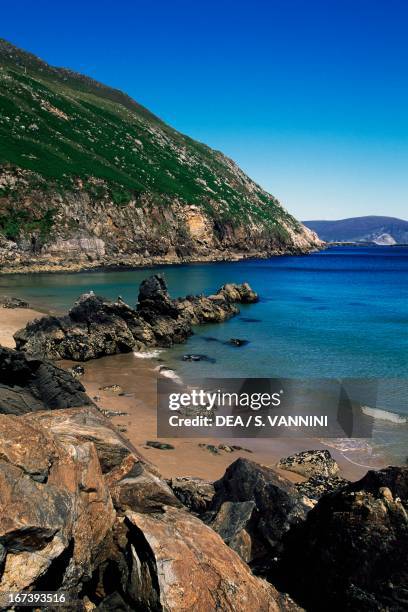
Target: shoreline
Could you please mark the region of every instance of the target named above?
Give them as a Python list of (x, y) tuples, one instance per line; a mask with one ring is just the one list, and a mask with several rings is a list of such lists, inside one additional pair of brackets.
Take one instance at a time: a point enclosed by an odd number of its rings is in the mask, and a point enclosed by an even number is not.
[[(119, 429), (159, 470), (163, 477), (192, 476), (213, 480), (220, 478), (231, 463), (241, 456), (271, 467), (294, 483), (305, 480), (300, 475), (276, 468), (276, 463), (282, 458), (301, 451), (313, 449), (328, 449), (339, 465), (341, 474), (349, 480), (357, 480), (364, 475), (371, 466), (358, 465), (338, 449), (315, 438), (232, 438), (168, 438), (161, 440), (175, 447), (170, 450), (156, 449), (145, 445), (148, 440), (157, 441), (156, 402), (156, 386), (159, 375), (158, 366), (164, 362), (154, 357), (144, 358), (135, 357), (133, 353), (123, 353), (81, 363), (86, 373), (79, 379), (89, 396), (96, 404), (101, 411), (117, 411), (125, 414), (115, 415), (110, 419)], [(13, 334), (31, 320), (42, 317), (45, 313), (36, 310), (23, 308), (13, 309), (0, 308), (0, 344), (10, 348), (15, 348)], [(248, 450), (229, 452), (222, 450), (215, 454), (208, 449), (206, 445), (221, 445), (238, 445)], [(101, 389), (112, 385), (119, 385), (122, 396), (117, 392)], [(63, 361), (58, 363), (61, 367), (68, 368), (80, 362)]]
[(15, 268), (6, 264), (0, 265), (0, 275), (5, 276), (12, 275), (37, 274), (54, 274), (59, 273), (74, 274), (82, 272), (94, 272), (125, 271), (137, 269), (147, 269), (158, 266), (173, 266), (198, 263), (231, 263), (245, 260), (268, 259), (273, 257), (294, 256), (300, 256), (325, 250), (328, 245), (323, 245), (319, 247), (312, 247), (308, 249), (295, 248), (286, 250), (265, 253), (261, 251), (243, 252), (221, 252), (210, 255), (193, 255), (182, 258), (171, 255), (166, 257), (155, 256), (147, 258), (142, 256), (132, 256), (116, 260), (88, 262), (75, 261), (65, 264), (56, 258), (51, 266), (52, 257), (40, 258), (31, 260), (25, 265), (18, 264)]

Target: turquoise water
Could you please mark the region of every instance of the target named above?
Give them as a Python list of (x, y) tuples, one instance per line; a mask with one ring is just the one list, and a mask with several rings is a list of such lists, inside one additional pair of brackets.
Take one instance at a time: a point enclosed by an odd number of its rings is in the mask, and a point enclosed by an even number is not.
[[(382, 379), (376, 408), (408, 415), (407, 391), (408, 371), (408, 247), (334, 247), (318, 253), (302, 256), (224, 263), (165, 266), (127, 271), (96, 272), (72, 274), (47, 274), (0, 276), (0, 294), (13, 295), (25, 298), (35, 307), (58, 312), (65, 312), (81, 293), (91, 290), (111, 298), (121, 295), (129, 304), (136, 304), (139, 283), (150, 274), (159, 272), (165, 275), (172, 297), (201, 292), (211, 293), (227, 282), (249, 282), (261, 297), (259, 303), (241, 307), (240, 315), (222, 324), (211, 324), (198, 327), (187, 343), (162, 352), (160, 358), (182, 376), (192, 375), (215, 377), (336, 377), (365, 377)], [(369, 465), (380, 449), (397, 462), (404, 462), (407, 454), (408, 425), (381, 418), (375, 422), (375, 453), (371, 445), (359, 459)], [(209, 361), (186, 362), (182, 359), (185, 352), (208, 355)], [(247, 345), (237, 348), (227, 343), (233, 337), (249, 340)]]
[[(205, 375), (285, 377), (347, 377), (408, 378), (408, 247), (374, 247), (354, 248), (334, 247), (328, 250), (306, 256), (284, 257), (228, 263), (165, 266), (142, 270), (69, 274), (43, 274), (0, 277), (0, 293), (25, 297), (33, 306), (61, 312), (67, 310), (81, 293), (89, 290), (113, 298), (120, 294), (129, 304), (136, 304), (139, 282), (154, 271), (163, 273), (173, 296), (215, 291), (222, 283), (248, 281), (261, 297), (260, 303), (241, 307), (241, 315), (225, 323), (199, 327), (187, 344), (175, 348), (166, 357), (174, 362), (179, 361), (179, 370), (185, 374), (195, 370), (198, 364), (181, 361), (184, 352), (206, 354), (216, 362), (199, 362), (200, 372)], [(224, 344), (231, 336), (250, 340), (246, 346), (238, 348)]]

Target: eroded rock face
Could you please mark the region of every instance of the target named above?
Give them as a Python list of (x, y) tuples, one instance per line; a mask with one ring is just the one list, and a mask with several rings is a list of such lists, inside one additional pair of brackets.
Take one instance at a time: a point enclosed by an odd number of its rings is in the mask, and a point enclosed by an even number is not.
[(281, 565), (282, 583), (308, 610), (360, 610), (369, 612), (382, 610), (402, 611), (408, 608), (408, 596), (406, 587), (408, 583), (408, 517), (407, 513), (408, 467), (390, 467), (376, 472), (369, 471), (360, 481), (350, 484), (336, 492), (323, 496), (308, 516), (305, 523), (290, 531), (285, 544), (285, 551)]
[(141, 609), (148, 610), (161, 609), (167, 612), (226, 610), (244, 612), (255, 610), (259, 612), (299, 609), (289, 598), (278, 593), (272, 585), (252, 575), (248, 567), (233, 550), (228, 547), (214, 531), (205, 525), (197, 518), (180, 509), (169, 507), (162, 513), (153, 515), (128, 512), (126, 516), (131, 536), (132, 567), (129, 576), (130, 591), (133, 599)]
[[(108, 488), (104, 481), (94, 445), (87, 443), (75, 444), (57, 439), (43, 428), (32, 421), (28, 424), (24, 418), (4, 415), (0, 417), (1, 434), (0, 439), (0, 541), (4, 557), (0, 573), (0, 590), (5, 591), (36, 587), (46, 584), (48, 590), (64, 588), (77, 592), (84, 580), (88, 580), (92, 574), (94, 560), (101, 553), (106, 538), (115, 521), (115, 513)], [(53, 571), (53, 563), (61, 567), (57, 577)]]
[(278, 464), (279, 468), (297, 473), (307, 478), (318, 476), (323, 477), (332, 477), (337, 475), (339, 471), (339, 466), (333, 458), (328, 450), (307, 450), (281, 459)]
[(215, 491), (213, 483), (203, 479), (195, 477), (178, 477), (170, 479), (169, 483), (171, 488), (178, 499), (191, 511), (199, 515), (204, 513), (209, 510)]
[(0, 414), (0, 591), (28, 589), (64, 591), (83, 602), (85, 609), (151, 610), (182, 611), (234, 610), (245, 612), (249, 610), (270, 611), (298, 610), (297, 606), (268, 583), (253, 576), (248, 567), (239, 557), (215, 532), (183, 507), (170, 488), (137, 452), (93, 406), (85, 408), (38, 412), (19, 417)]
[(0, 414), (10, 414), (19, 415), (39, 410), (88, 405), (92, 403), (86, 394), (83, 385), (73, 378), (71, 374), (49, 362), (29, 356), (23, 352), (17, 351), (11, 349), (0, 347)]
[(82, 361), (117, 353), (127, 352), (148, 346), (170, 346), (175, 343), (184, 342), (192, 333), (192, 326), (199, 323), (223, 321), (239, 312), (236, 303), (248, 303), (257, 301), (259, 296), (245, 283), (241, 285), (224, 285), (217, 294), (208, 297), (202, 296), (188, 296), (187, 298), (174, 300), (170, 298), (164, 279), (158, 274), (145, 280), (140, 286), (139, 301), (136, 309), (130, 307), (119, 298), (114, 302), (92, 294), (85, 294), (79, 298), (67, 315), (62, 317), (47, 316), (30, 323), (14, 335), (18, 348), (29, 353), (52, 359), (67, 359)]
[[(228, 506), (228, 514), (237, 516), (240, 520), (236, 521), (236, 535), (244, 528), (251, 536), (250, 557), (249, 561), (253, 561), (259, 566), (268, 567), (273, 560), (282, 551), (282, 540), (290, 527), (303, 521), (309, 508), (304, 502), (302, 497), (297, 491), (294, 485), (271, 469), (244, 458), (239, 458), (228, 467), (223, 477), (214, 483), (216, 493), (210, 509), (215, 514), (214, 523), (226, 525), (224, 502), (229, 502), (233, 504), (245, 502), (254, 502), (252, 512), (247, 505), (244, 514), (242, 505), (236, 508)], [(228, 540), (234, 535), (228, 530)]]

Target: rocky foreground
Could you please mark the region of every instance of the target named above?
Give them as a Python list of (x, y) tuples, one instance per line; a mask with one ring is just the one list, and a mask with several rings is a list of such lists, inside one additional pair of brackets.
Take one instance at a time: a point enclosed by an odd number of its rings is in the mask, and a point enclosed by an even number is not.
[(48, 316), (28, 323), (26, 327), (15, 334), (16, 347), (20, 350), (49, 359), (67, 359), (83, 361), (108, 355), (133, 351), (149, 347), (168, 347), (176, 343), (184, 342), (193, 332), (193, 325), (209, 322), (218, 322), (226, 320), (239, 312), (237, 303), (252, 303), (258, 301), (258, 296), (247, 283), (241, 285), (226, 284), (215, 294), (207, 297), (202, 295), (176, 299), (170, 299), (165, 281), (160, 275), (155, 275), (141, 282), (137, 307), (133, 308), (119, 298), (114, 302), (90, 293), (82, 295), (67, 315), (62, 317)]
[[(308, 479), (296, 486), (273, 469), (241, 457), (231, 464), (222, 478), (213, 483), (188, 476), (164, 481), (155, 469), (86, 397), (79, 382), (53, 365), (9, 349), (0, 350), (0, 386), (24, 396), (26, 411), (15, 410), (13, 399), (1, 398), (0, 413), (0, 591), (53, 590), (69, 593), (78, 603), (72, 609), (84, 610), (247, 611), (345, 610), (398, 611), (407, 610), (408, 546), (408, 467), (392, 467), (368, 474), (358, 482), (351, 483), (338, 478), (338, 467), (327, 451), (309, 451), (283, 459), (280, 463)], [(52, 401), (41, 390), (44, 371), (55, 390)]]

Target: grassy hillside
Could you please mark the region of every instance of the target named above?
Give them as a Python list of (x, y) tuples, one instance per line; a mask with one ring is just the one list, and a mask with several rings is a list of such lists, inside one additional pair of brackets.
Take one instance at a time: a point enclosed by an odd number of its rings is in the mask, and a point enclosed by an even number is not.
[[(80, 176), (85, 182), (92, 176), (106, 181), (114, 201), (122, 204), (147, 192), (171, 198), (176, 197), (186, 202), (203, 206), (209, 212), (227, 218), (252, 216), (272, 226), (282, 217), (296, 228), (297, 223), (279, 204), (276, 200), (255, 184), (228, 159), (220, 153), (175, 131), (126, 95), (68, 70), (55, 68), (1, 40), (0, 45), (0, 163), (8, 163), (37, 172), (42, 176), (53, 179), (65, 189)], [(88, 186), (91, 193), (98, 190), (92, 181)]]

